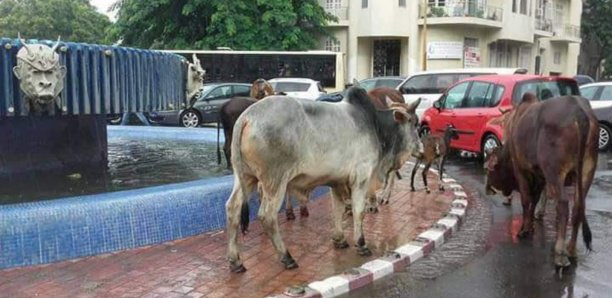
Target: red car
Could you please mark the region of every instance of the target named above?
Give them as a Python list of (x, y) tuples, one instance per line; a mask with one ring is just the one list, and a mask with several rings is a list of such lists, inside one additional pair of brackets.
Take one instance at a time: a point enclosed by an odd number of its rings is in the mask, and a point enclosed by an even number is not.
[(503, 138), (502, 127), (490, 121), (501, 115), (500, 108), (506, 109), (519, 102), (523, 95), (527, 92), (532, 92), (541, 100), (564, 95), (580, 95), (577, 82), (573, 78), (539, 76), (533, 75), (487, 75), (469, 78), (458, 82), (447, 89), (445, 93), (424, 114), (421, 120), (421, 134), (433, 133), (440, 135), (448, 124), (452, 125), (460, 132), (459, 139), (451, 141), (451, 147), (457, 149), (478, 153), (483, 153), (484, 149), (493, 148), (499, 145)]

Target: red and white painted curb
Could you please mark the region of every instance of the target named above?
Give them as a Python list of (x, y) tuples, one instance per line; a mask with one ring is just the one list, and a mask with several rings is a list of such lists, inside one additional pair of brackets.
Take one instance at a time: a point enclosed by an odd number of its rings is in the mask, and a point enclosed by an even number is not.
[[(465, 216), (468, 203), (467, 194), (463, 191), (463, 187), (450, 178), (444, 178), (443, 182), (455, 194), (450, 209), (445, 216), (432, 225), (432, 227), (418, 235), (414, 240), (386, 253), (383, 257), (370, 261), (357, 268), (352, 268), (343, 272), (320, 281), (311, 282), (305, 287), (288, 288), (283, 294), (266, 296), (271, 298), (300, 297), (308, 298), (321, 297), (333, 297), (348, 293), (369, 284), (376, 280), (402, 270), (419, 259), (428, 255), (436, 248), (444, 244), (461, 224)], [(436, 170), (431, 171), (437, 174)]]

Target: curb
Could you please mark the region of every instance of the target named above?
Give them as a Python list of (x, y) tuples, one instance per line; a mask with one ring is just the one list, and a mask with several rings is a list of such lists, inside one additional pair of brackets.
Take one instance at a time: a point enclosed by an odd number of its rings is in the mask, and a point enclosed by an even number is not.
[[(449, 211), (428, 229), (417, 236), (411, 241), (391, 251), (387, 252), (384, 256), (365, 263), (359, 267), (348, 269), (341, 273), (319, 281), (312, 282), (307, 285), (287, 288), (284, 293), (265, 296), (269, 298), (278, 298), (299, 297), (303, 298), (334, 297), (351, 292), (368, 285), (381, 278), (403, 270), (411, 264), (428, 255), (436, 248), (448, 241), (452, 234), (456, 232), (463, 221), (468, 205), (467, 195), (461, 186), (453, 178), (442, 178), (443, 182), (450, 188), (454, 195), (454, 199), (451, 203)], [(437, 175), (438, 171), (430, 170)]]

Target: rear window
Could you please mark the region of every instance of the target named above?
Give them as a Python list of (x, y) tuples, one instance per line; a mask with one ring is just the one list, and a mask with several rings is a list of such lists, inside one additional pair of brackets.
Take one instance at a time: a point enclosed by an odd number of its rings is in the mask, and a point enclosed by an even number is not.
[(404, 83), (401, 88), (402, 93), (407, 94), (439, 94), (444, 93), (447, 88), (459, 81), (467, 78), (485, 74), (475, 73), (457, 73), (453, 74), (428, 74), (413, 76)]
[(530, 81), (520, 82), (515, 87), (512, 100), (513, 104), (519, 103), (525, 93), (530, 92), (536, 95), (539, 100), (546, 100), (550, 98), (567, 95), (580, 95), (577, 83), (572, 80), (556, 80), (552, 81), (544, 80), (532, 80)]
[(309, 83), (287, 82), (272, 82), (271, 84), (275, 92), (305, 92), (309, 90), (310, 84)]
[(378, 81), (377, 87), (384, 87), (395, 88), (403, 81), (400, 79), (396, 79), (398, 80), (392, 79), (382, 79)]

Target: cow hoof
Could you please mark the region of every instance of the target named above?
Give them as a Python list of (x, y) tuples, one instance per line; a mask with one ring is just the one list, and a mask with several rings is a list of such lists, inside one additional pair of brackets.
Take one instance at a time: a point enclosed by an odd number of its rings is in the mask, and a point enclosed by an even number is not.
[(378, 213), (378, 208), (376, 207), (367, 207), (366, 210), (367, 213)]
[(532, 235), (532, 231), (523, 229), (522, 230), (518, 232), (517, 237), (523, 239), (530, 237)]
[(429, 188), (426, 188), (425, 190), (427, 194), (430, 194), (431, 192)]
[(366, 246), (362, 246), (357, 248), (357, 252), (360, 256), (367, 257), (372, 255), (372, 254), (371, 250), (367, 247)]
[(558, 269), (562, 268), (566, 268), (570, 266), (571, 264), (570, 260), (567, 255), (563, 254), (556, 254), (554, 259), (556, 268)]
[(300, 210), (300, 216), (303, 217), (309, 217), (309, 212), (307, 207), (301, 207)]
[(234, 273), (242, 273), (246, 272), (246, 268), (242, 265), (244, 264), (239, 264), (237, 265), (230, 262), (230, 271)]
[(411, 187), (411, 192), (415, 192), (417, 190), (413, 187)]
[(444, 192), (445, 190), (444, 186), (440, 186), (439, 189), (439, 191)]
[(287, 221), (288, 220), (295, 220), (296, 218), (296, 217), (292, 209), (287, 209), (286, 214)]
[(288, 251), (287, 251), (281, 260), (285, 267), (285, 269), (294, 269), (299, 267)]
[(506, 199), (508, 200), (505, 200), (501, 203), (506, 206), (511, 206), (512, 204), (512, 203), (511, 199)]
[(349, 245), (347, 241), (345, 240), (339, 241), (335, 241), (334, 239), (334, 247), (337, 249), (345, 249), (349, 247)]

